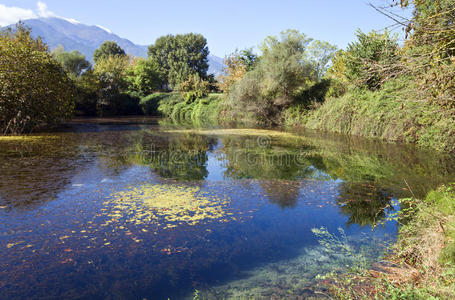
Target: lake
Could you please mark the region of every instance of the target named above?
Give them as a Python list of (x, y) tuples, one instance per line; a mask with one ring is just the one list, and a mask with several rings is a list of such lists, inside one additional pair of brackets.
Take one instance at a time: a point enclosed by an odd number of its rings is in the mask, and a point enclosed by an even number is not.
[(316, 277), (332, 271), (340, 272), (361, 262), (372, 264), (378, 261), (397, 236), (398, 224), (391, 218), (400, 210), (398, 198), (424, 195), (440, 184), (455, 181), (455, 165), (452, 158), (407, 146), (308, 131), (288, 131), (229, 127), (194, 128), (184, 125), (175, 125), (165, 120), (141, 118), (79, 119), (57, 131), (25, 137), (0, 137), (0, 286), (2, 299), (46, 298), (55, 299), (177, 299), (324, 298), (326, 293), (317, 283)]

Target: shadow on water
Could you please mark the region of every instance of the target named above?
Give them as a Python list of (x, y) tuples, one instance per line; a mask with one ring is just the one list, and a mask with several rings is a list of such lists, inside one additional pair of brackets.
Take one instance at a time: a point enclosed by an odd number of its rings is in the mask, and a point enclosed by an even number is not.
[(216, 128), (201, 130), (159, 124), (156, 120), (139, 119), (77, 120), (60, 131), (22, 138), (0, 139), (0, 287), (7, 298), (45, 297), (50, 298), (141, 298), (174, 299), (190, 297), (194, 289), (201, 290), (202, 297), (284, 297), (312, 295), (311, 284), (318, 273), (330, 271), (347, 263), (344, 256), (324, 251), (311, 229), (324, 227), (333, 234), (342, 228), (348, 242), (374, 262), (384, 244), (396, 235), (396, 223), (390, 223), (371, 229), (398, 208), (394, 200), (412, 195), (421, 196), (437, 186), (455, 179), (454, 163), (450, 158), (418, 151), (412, 147), (316, 133)]

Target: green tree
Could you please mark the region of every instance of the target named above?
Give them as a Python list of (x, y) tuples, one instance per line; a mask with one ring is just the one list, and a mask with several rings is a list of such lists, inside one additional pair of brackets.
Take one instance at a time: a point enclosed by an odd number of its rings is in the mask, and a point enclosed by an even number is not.
[(100, 83), (100, 88), (98, 92), (98, 100), (97, 104), (98, 114), (102, 116), (107, 115), (129, 114), (130, 110), (134, 110), (130, 108), (135, 105), (139, 108), (138, 105), (139, 99), (136, 104), (132, 103), (133, 99), (127, 95), (129, 85), (128, 84), (127, 77), (130, 67), (130, 58), (127, 56), (108, 56), (108, 57), (101, 59), (96, 63), (94, 72)]
[(72, 116), (74, 106), (73, 97), (73, 84), (60, 65), (49, 53), (47, 47), (40, 38), (32, 39), (30, 30), (19, 24), (14, 33), (10, 30), (0, 32), (0, 129), (2, 134), (19, 134), (31, 131), (42, 126), (55, 125)]
[(324, 76), (329, 67), (331, 61), (334, 56), (338, 50), (336, 46), (324, 41), (315, 40), (311, 43), (306, 51), (306, 58), (310, 61), (313, 66), (313, 69), (316, 82), (317, 81), (321, 80)]
[(399, 53), (400, 49), (397, 42), (397, 37), (392, 35), (388, 32), (380, 33), (373, 31), (367, 34), (359, 30), (357, 32), (357, 41), (350, 44), (344, 54), (343, 61), (346, 68), (346, 77), (355, 84), (360, 87), (364, 86), (372, 90), (379, 88), (383, 82), (397, 75), (398, 73), (400, 57)]
[(91, 64), (86, 60), (84, 55), (79, 52), (75, 50), (71, 52), (65, 52), (63, 47), (59, 46), (58, 48), (54, 49), (51, 53), (55, 60), (61, 64), (63, 68), (68, 74), (70, 77), (75, 78), (80, 76), (84, 72), (91, 68)]
[(94, 51), (93, 57), (95, 64), (102, 59), (112, 56), (126, 56), (125, 52), (116, 42), (112, 41), (105, 41), (99, 48)]
[(231, 89), (228, 98), (228, 103), (232, 109), (231, 113), (242, 115), (246, 114), (248, 118), (252, 117), (262, 123), (278, 122), (279, 113), (286, 107), (295, 101), (301, 89), (308, 89), (313, 82), (312, 75), (312, 64), (304, 59), (304, 54), (311, 40), (306, 35), (295, 30), (288, 30), (281, 33), (280, 37), (269, 37), (263, 42), (262, 49), (263, 54), (256, 66), (252, 71), (246, 73), (241, 80), (237, 81)]
[(206, 39), (202, 35), (191, 33), (190, 34), (172, 35), (168, 35), (158, 38), (155, 43), (149, 47), (148, 54), (150, 59), (157, 62), (162, 73), (165, 74), (165, 83), (174, 88), (184, 81), (188, 79), (190, 75), (198, 74), (201, 79), (205, 80), (209, 77), (207, 76), (208, 64), (208, 58), (209, 52)]
[(208, 95), (210, 83), (207, 81), (200, 78), (198, 74), (193, 74), (188, 77), (188, 79), (180, 83), (177, 87), (177, 91), (183, 92), (183, 96), (186, 102), (187, 103), (191, 103), (198, 99), (202, 99), (204, 97)]
[(80, 76), (74, 80), (76, 86), (75, 105), (75, 111), (77, 115), (92, 116), (96, 116), (97, 112), (97, 107), (99, 91), (101, 87), (100, 83), (99, 78), (92, 69), (89, 69)]
[(162, 89), (164, 84), (163, 74), (161, 74), (159, 66), (157, 62), (149, 59), (138, 58), (140, 59), (133, 60), (133, 66), (129, 69), (127, 80), (129, 84), (129, 89), (130, 91), (139, 93), (141, 96), (145, 96)]
[(241, 79), (248, 71), (252, 71), (256, 65), (258, 61), (257, 55), (252, 52), (252, 49), (246, 49), (241, 51), (237, 50), (225, 58), (225, 63), (224, 74), (218, 76), (218, 86), (223, 92), (229, 93), (230, 90), (234, 83)]
[(407, 32), (409, 37), (404, 46), (404, 59), (407, 72), (415, 76), (418, 86), (424, 97), (431, 101), (435, 101), (445, 108), (455, 108), (455, 7), (455, 2), (452, 0), (412, 0), (400, 2), (405, 6), (411, 5), (414, 9), (414, 14), (407, 27)]

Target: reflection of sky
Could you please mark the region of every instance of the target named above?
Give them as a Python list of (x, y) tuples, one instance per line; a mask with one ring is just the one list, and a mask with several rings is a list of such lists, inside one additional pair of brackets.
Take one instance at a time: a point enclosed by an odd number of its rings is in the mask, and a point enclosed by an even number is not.
[[(104, 289), (113, 293), (121, 291), (121, 287), (140, 282), (137, 290), (147, 295), (151, 287), (158, 293), (168, 296), (176, 287), (166, 284), (172, 280), (191, 291), (189, 273), (198, 278), (199, 282), (209, 285), (215, 280), (231, 280), (241, 278), (241, 273), (257, 266), (281, 261), (301, 255), (302, 249), (317, 246), (317, 239), (310, 229), (324, 226), (332, 233), (336, 233), (339, 227), (344, 228), (349, 236), (360, 242), (363, 237), (377, 237), (380, 241), (385, 235), (396, 236), (396, 223), (387, 223), (373, 231), (367, 226), (352, 225), (347, 227), (349, 216), (342, 214), (337, 202), (343, 180), (330, 180), (326, 173), (310, 165), (312, 178), (299, 180), (259, 179), (233, 180), (225, 177), (227, 161), (222, 142), (218, 140), (217, 144), (207, 151), (207, 176), (204, 181), (186, 182), (177, 182), (170, 178), (161, 177), (147, 165), (137, 165), (131, 162), (110, 164), (109, 158), (99, 155), (86, 161), (83, 168), (75, 168), (64, 185), (59, 187), (55, 201), (41, 201), (39, 205), (24, 211), (14, 210), (0, 210), (0, 271), (0, 282), (29, 286), (32, 278), (42, 278), (41, 285), (58, 292), (57, 286), (64, 285), (82, 289), (77, 283), (86, 280), (95, 283), (109, 276), (112, 280)], [(104, 204), (111, 194), (146, 184), (174, 184), (199, 186), (206, 193), (230, 199), (227, 209), (237, 219), (225, 223), (216, 221), (192, 226), (180, 226), (170, 230), (150, 225), (131, 226), (123, 224), (130, 235), (117, 227), (103, 226), (103, 210), (112, 208)], [(163, 254), (163, 248), (178, 252), (171, 255)], [(5, 246), (17, 242), (23, 242), (9, 249)], [(146, 275), (152, 273), (157, 277), (147, 279)], [(28, 276), (10, 276), (25, 272)], [(21, 298), (29, 296), (25, 288)], [(172, 270), (174, 277), (169, 278), (168, 270)], [(133, 241), (131, 237), (137, 237), (140, 243)], [(9, 288), (7, 293), (12, 293), (13, 288)], [(217, 268), (224, 271), (216, 273)], [(37, 291), (29, 288), (30, 293)]]
[(207, 151), (207, 161), (206, 163), (208, 174), (206, 181), (221, 181), (226, 179), (224, 175), (224, 173), (226, 170), (222, 159), (224, 158), (223, 154), (217, 153), (217, 151), (223, 147), (222, 143), (219, 139), (218, 141), (219, 142), (215, 145), (213, 150)]

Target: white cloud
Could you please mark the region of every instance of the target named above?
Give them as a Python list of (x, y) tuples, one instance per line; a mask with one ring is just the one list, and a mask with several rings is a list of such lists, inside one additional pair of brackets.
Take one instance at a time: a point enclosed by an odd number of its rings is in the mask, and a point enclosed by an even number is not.
[(0, 26), (4, 26), (17, 23), (18, 21), (27, 19), (36, 18), (37, 16), (32, 10), (28, 9), (24, 9), (17, 7), (8, 7), (2, 4), (0, 4)]
[[(61, 17), (57, 15), (48, 9), (47, 4), (41, 1), (37, 1), (37, 7), (36, 12), (30, 9), (25, 9), (17, 7), (10, 7), (0, 4), (0, 26), (5, 26), (17, 23), (18, 21), (23, 20), (41, 17), (42, 18), (48, 18), (55, 17), (63, 19), (74, 24), (80, 24), (80, 22), (74, 19), (67, 18)], [(106, 31), (109, 31), (104, 28)]]
[(46, 18), (52, 17), (56, 17), (56, 16), (53, 12), (49, 11), (46, 3), (39, 1), (37, 3), (38, 13), (39, 17)]

